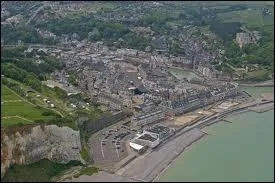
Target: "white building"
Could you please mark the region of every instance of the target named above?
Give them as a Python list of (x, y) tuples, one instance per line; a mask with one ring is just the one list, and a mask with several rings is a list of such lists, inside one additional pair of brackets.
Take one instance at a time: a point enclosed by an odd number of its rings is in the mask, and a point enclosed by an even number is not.
[(156, 147), (160, 142), (159, 138), (154, 134), (146, 131), (145, 130), (142, 134), (138, 134), (136, 138), (133, 139), (133, 143), (134, 143), (138, 144), (142, 146), (148, 146), (152, 148)]
[(131, 147), (136, 151), (139, 153), (142, 152), (145, 148), (145, 146), (140, 145), (136, 143), (130, 142), (129, 143), (130, 147)]

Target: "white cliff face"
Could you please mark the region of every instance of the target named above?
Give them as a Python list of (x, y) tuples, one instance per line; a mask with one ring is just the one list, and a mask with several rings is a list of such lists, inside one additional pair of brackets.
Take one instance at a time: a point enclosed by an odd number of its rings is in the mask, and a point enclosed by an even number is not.
[(81, 150), (80, 135), (79, 131), (75, 131), (68, 127), (59, 127), (55, 125), (49, 125), (44, 127), (38, 126), (32, 127), (27, 133), (26, 131), (18, 132), (12, 134), (8, 134), (2, 131), (1, 146), (1, 176), (2, 178), (11, 164), (27, 164), (35, 162), (40, 160), (46, 158), (52, 161), (63, 163), (67, 163), (72, 160), (78, 160), (83, 162), (80, 153)]

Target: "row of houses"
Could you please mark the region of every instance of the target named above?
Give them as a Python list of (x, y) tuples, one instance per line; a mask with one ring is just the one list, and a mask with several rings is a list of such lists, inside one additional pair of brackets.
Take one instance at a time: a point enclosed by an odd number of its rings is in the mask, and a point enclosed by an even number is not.
[(119, 100), (108, 95), (104, 94), (101, 94), (97, 96), (97, 102), (107, 105), (112, 109), (119, 110), (121, 110), (123, 106), (123, 103)]
[(238, 91), (236, 86), (230, 85), (232, 86), (218, 88), (214, 88), (208, 91), (204, 91), (184, 98), (185, 99), (179, 100), (172, 100), (164, 101), (160, 104), (162, 108), (166, 115), (171, 116), (180, 115), (186, 112), (188, 112), (204, 106), (206, 106), (215, 102), (225, 99), (229, 97), (238, 95), (239, 91)]
[(155, 110), (147, 112), (140, 113), (134, 117), (132, 121), (134, 126), (143, 126), (158, 122), (159, 121), (163, 120), (165, 117), (165, 116), (162, 110), (158, 109)]

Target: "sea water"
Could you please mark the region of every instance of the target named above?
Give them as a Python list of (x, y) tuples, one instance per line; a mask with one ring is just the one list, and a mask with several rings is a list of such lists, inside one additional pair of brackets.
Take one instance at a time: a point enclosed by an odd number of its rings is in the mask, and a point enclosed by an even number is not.
[[(160, 181), (274, 181), (274, 109), (263, 113), (249, 112), (239, 114), (228, 118), (233, 123), (220, 122), (206, 128), (205, 129), (209, 134), (202, 139), (195, 143), (176, 159), (164, 173), (160, 177)], [(241, 87), (253, 96), (259, 96), (261, 92), (274, 92), (274, 87)]]

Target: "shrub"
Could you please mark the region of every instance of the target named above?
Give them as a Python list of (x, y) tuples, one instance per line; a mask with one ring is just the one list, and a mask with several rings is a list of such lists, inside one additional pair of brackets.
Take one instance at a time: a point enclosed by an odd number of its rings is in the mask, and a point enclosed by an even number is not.
[(80, 153), (83, 160), (84, 159), (86, 161), (90, 160), (89, 159), (89, 156), (88, 151), (85, 147), (83, 148), (82, 149)]
[(70, 161), (70, 162), (66, 164), (56, 163), (52, 162), (47, 159), (43, 159), (39, 161), (31, 164), (25, 165), (16, 165), (12, 166), (6, 174), (1, 181), (8, 182), (48, 182), (52, 179), (51, 178), (60, 174), (66, 170), (74, 166), (82, 165), (81, 162), (77, 161)]
[(82, 175), (90, 175), (91, 176), (93, 174), (98, 172), (100, 170), (98, 168), (94, 167), (86, 167), (88, 168), (82, 169), (80, 171), (79, 176)]

